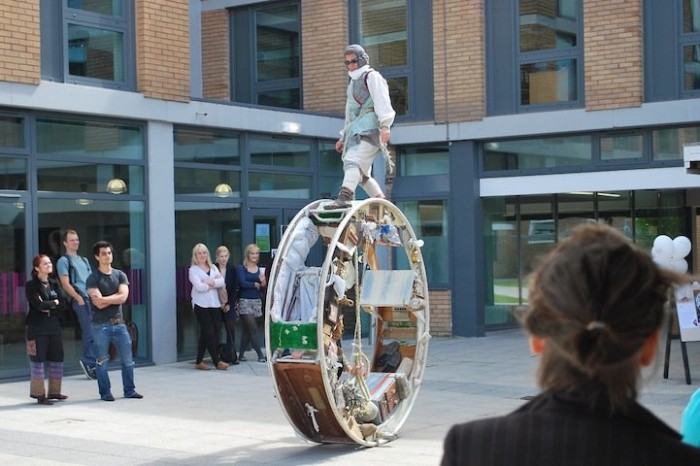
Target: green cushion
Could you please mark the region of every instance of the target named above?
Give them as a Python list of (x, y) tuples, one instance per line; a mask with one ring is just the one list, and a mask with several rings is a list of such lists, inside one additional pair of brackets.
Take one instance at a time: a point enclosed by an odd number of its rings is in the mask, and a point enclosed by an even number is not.
[(270, 326), (270, 335), (271, 347), (276, 348), (305, 349), (313, 350), (318, 348), (317, 335), (317, 324), (314, 322), (272, 322)]

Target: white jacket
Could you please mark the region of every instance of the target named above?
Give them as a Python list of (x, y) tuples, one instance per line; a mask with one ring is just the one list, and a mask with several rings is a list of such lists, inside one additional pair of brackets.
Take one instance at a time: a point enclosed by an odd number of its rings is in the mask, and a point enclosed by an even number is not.
[[(221, 304), (219, 298), (217, 289), (225, 286), (225, 282), (217, 267), (212, 265), (208, 274), (196, 265), (192, 265), (189, 269), (188, 273), (189, 279), (192, 285), (191, 295), (192, 299), (192, 308), (197, 305), (203, 308), (220, 308)], [(204, 282), (212, 277), (215, 281), (215, 287), (211, 288)]]

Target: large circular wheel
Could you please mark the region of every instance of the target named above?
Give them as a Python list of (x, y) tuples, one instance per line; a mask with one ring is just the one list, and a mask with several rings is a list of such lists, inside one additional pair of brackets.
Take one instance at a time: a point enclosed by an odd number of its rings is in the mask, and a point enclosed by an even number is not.
[[(331, 201), (320, 200), (310, 203), (295, 216), (282, 238), (272, 265), (267, 293), (265, 333), (268, 362), (277, 397), (290, 423), (301, 436), (316, 443), (355, 443), (367, 446), (376, 446), (394, 439), (409, 415), (419, 390), (426, 364), (429, 335), (429, 310), (428, 287), (421, 251), (423, 242), (417, 238), (405, 215), (388, 200), (372, 198), (364, 201), (353, 201), (350, 208), (335, 210), (324, 209)], [(314, 265), (307, 264), (308, 253), (319, 244), (323, 249), (323, 263)]]

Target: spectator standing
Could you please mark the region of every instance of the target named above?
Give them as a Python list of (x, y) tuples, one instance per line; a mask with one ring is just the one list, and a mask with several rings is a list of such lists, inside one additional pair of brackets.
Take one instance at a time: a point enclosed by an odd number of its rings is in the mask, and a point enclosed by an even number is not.
[[(53, 272), (53, 264), (47, 255), (41, 254), (34, 257), (32, 262), (33, 268), (31, 273), (32, 277), (26, 284), (25, 293), (28, 304), (28, 310), (26, 318), (26, 331), (27, 349), (30, 359), (30, 371), (31, 375), (30, 390), (30, 396), (37, 399), (38, 404), (45, 405), (53, 405), (52, 400), (64, 400), (69, 398), (61, 393), (63, 371), (64, 351), (60, 321), (61, 315), (65, 309), (65, 301), (61, 296), (58, 282), (50, 276)], [(48, 366), (48, 394), (45, 388), (45, 366)]]
[(245, 248), (243, 264), (236, 266), (236, 272), (239, 289), (239, 313), (243, 323), (239, 361), (246, 361), (245, 352), (250, 342), (256, 352), (259, 363), (268, 361), (262, 351), (258, 336), (256, 319), (262, 317), (262, 303), (261, 294), (267, 285), (267, 281), (265, 275), (258, 265), (260, 254), (259, 247), (255, 244), (250, 244)]
[[(225, 285), (224, 290), (225, 302), (222, 302), (221, 311), (221, 319), (226, 335), (226, 341), (232, 360), (229, 362), (234, 365), (239, 364), (235, 341), (236, 323), (239, 319), (237, 308), (238, 296), (238, 282), (234, 265), (229, 263), (230, 253), (227, 247), (222, 245), (217, 248), (216, 253), (216, 266), (224, 279)], [(220, 331), (217, 330), (216, 335), (220, 337)], [(223, 293), (219, 293), (220, 298)]]
[(193, 307), (200, 329), (197, 354), (195, 364), (195, 369), (202, 370), (210, 370), (209, 366), (203, 361), (205, 350), (208, 350), (214, 365), (219, 371), (228, 369), (228, 364), (219, 359), (217, 348), (219, 340), (217, 333), (220, 328), (218, 324), (221, 320), (221, 304), (217, 289), (225, 286), (224, 280), (217, 267), (212, 264), (208, 248), (203, 243), (198, 243), (193, 247), (191, 265), (188, 272), (189, 279), (192, 286), (191, 295)]
[(92, 271), (88, 259), (78, 254), (80, 243), (79, 237), (76, 231), (72, 229), (65, 229), (62, 234), (62, 241), (66, 253), (58, 259), (56, 267), (59, 280), (64, 291), (70, 298), (69, 306), (73, 309), (78, 321), (81, 332), (82, 349), (83, 357), (78, 361), (86, 377), (95, 381), (96, 377), (95, 367), (96, 363), (92, 325), (90, 301), (87, 294), (86, 281)]
[(99, 241), (92, 246), (94, 255), (99, 267), (88, 277), (86, 284), (88, 293), (93, 309), (93, 331), (97, 356), (96, 372), (100, 397), (104, 401), (114, 401), (115, 399), (111, 391), (111, 384), (108, 372), (110, 358), (109, 353), (110, 343), (114, 343), (119, 354), (121, 362), (121, 371), (124, 397), (138, 399), (144, 397), (135, 390), (134, 375), (134, 364), (132, 350), (132, 341), (123, 316), (122, 305), (127, 299), (129, 294), (129, 284), (126, 275), (120, 270), (112, 267), (113, 257), (113, 247), (108, 241)]

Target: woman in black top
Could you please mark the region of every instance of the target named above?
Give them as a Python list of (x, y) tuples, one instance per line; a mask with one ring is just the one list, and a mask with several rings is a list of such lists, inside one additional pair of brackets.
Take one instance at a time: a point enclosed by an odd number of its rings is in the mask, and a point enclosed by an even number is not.
[[(53, 271), (53, 265), (50, 258), (46, 255), (40, 254), (33, 258), (32, 279), (26, 283), (25, 292), (29, 307), (26, 319), (26, 330), (27, 348), (30, 359), (31, 378), (30, 389), (30, 396), (37, 399), (39, 404), (46, 405), (54, 404), (51, 400), (64, 400), (68, 397), (60, 393), (63, 374), (64, 351), (59, 317), (65, 309), (65, 303), (61, 295), (58, 283), (54, 278), (50, 278)], [(45, 362), (48, 366), (49, 377), (48, 396), (45, 389)]]
[(664, 307), (673, 285), (687, 281), (687, 277), (659, 268), (647, 254), (616, 230), (604, 225), (588, 225), (578, 229), (570, 238), (561, 241), (534, 273), (530, 283), (529, 308), (523, 320), (533, 353), (541, 355), (537, 379), (543, 392), (514, 412), (505, 416), (474, 421), (452, 427), (445, 441), (442, 465), (526, 466), (700, 465), (700, 450), (681, 443), (681, 436), (636, 401), (641, 368), (653, 363), (664, 318)]

